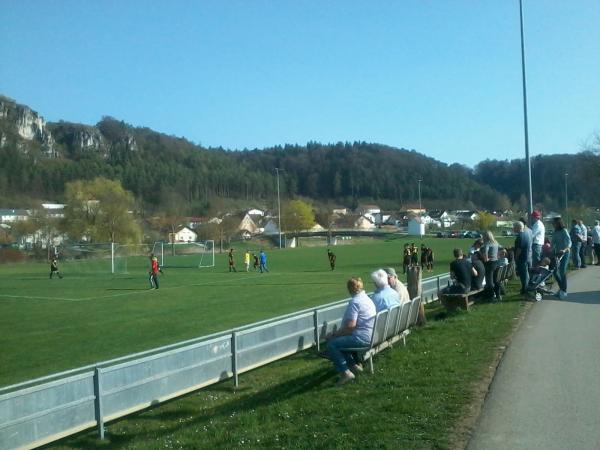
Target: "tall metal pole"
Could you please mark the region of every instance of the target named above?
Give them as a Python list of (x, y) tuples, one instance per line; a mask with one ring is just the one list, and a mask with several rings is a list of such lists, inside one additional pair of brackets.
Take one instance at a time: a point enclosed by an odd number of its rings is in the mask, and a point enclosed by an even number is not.
[(283, 248), (282, 247), (282, 240), (281, 219), (281, 214), (280, 195), (280, 191), (279, 172), (280, 168), (275, 168), (277, 176), (277, 189), (278, 211), (278, 217), (279, 239), (279, 249)]
[(419, 215), (421, 218), (422, 214), (422, 210), (421, 195), (421, 185), (422, 179), (418, 179), (418, 187), (419, 205)]
[(533, 211), (532, 184), (531, 171), (531, 167), (529, 151), (528, 126), (527, 102), (526, 83), (525, 58), (523, 23), (523, 15), (522, 0), (519, 0), (520, 16), (520, 29), (521, 45), (522, 67), (523, 98), (524, 120), (524, 126), (525, 148), (527, 170), (528, 176), (529, 218), (531, 221), (531, 215)]
[(568, 226), (568, 184), (567, 182), (568, 178), (568, 174), (566, 171), (564, 175), (565, 177), (565, 226), (569, 227)]

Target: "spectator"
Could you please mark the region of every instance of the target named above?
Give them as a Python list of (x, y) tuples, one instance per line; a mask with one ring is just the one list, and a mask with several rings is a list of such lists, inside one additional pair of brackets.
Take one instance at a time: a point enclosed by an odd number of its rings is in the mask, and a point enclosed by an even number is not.
[(546, 257), (552, 260), (553, 255), (552, 252), (552, 248), (549, 237), (545, 237), (544, 244), (542, 248), (542, 258)]
[(502, 248), (500, 248), (498, 254), (498, 266), (500, 267), (505, 266), (509, 264), (508, 253), (506, 249)]
[(470, 248), (469, 251), (469, 259), (473, 253), (478, 252), (479, 252), (481, 248), (483, 245), (483, 240), (481, 239), (477, 239)]
[(541, 219), (541, 214), (539, 210), (534, 210), (532, 214), (532, 224), (531, 228), (532, 236), (532, 263), (533, 267), (537, 267), (542, 259), (542, 248), (544, 243), (545, 235), (545, 227)]
[(388, 276), (388, 282), (389, 286), (397, 292), (399, 296), (399, 301), (401, 305), (405, 303), (410, 302), (410, 296), (407, 288), (398, 278), (395, 269), (391, 268), (384, 269)]
[(498, 262), (498, 250), (499, 246), (491, 231), (485, 231), (483, 237), (483, 246), (481, 252), (482, 257), (485, 267), (485, 278), (486, 290), (488, 293), (488, 297), (495, 299), (499, 296), (498, 289), (496, 285), (494, 276)]
[(476, 275), (476, 272), (471, 265), (470, 261), (464, 258), (463, 250), (457, 247), (453, 252), (455, 260), (450, 263), (450, 275), (454, 282), (454, 284), (446, 288), (442, 292), (445, 294), (463, 294), (468, 292), (471, 287), (471, 281), (472, 275)]
[(596, 260), (595, 265), (600, 265), (600, 222), (599, 220), (595, 220), (595, 225), (592, 229), (592, 240), (595, 257)]
[(586, 261), (587, 243), (588, 239), (587, 232), (587, 227), (580, 218), (577, 222), (581, 233), (581, 237), (582, 241), (581, 240), (580, 255), (580, 268), (587, 268)]
[(343, 316), (341, 329), (329, 336), (327, 344), (328, 352), (336, 370), (341, 375), (336, 385), (340, 386), (354, 379), (356, 373), (362, 371), (362, 366), (357, 362), (352, 353), (342, 351), (343, 348), (352, 348), (369, 347), (376, 314), (375, 306), (364, 291), (362, 279), (358, 278), (351, 278), (347, 283), (348, 291), (352, 297)]
[(472, 266), (476, 273), (471, 275), (471, 290), (478, 290), (482, 289), (485, 276), (485, 268), (484, 264), (481, 259), (481, 254), (478, 252), (476, 252), (471, 255), (471, 262)]
[(377, 312), (388, 309), (395, 305), (399, 305), (400, 301), (399, 294), (389, 286), (387, 273), (383, 269), (378, 269), (371, 274), (372, 281), (375, 285), (376, 289), (372, 295), (371, 298), (376, 308)]
[(578, 270), (581, 266), (581, 258), (580, 254), (581, 246), (583, 235), (581, 230), (576, 219), (573, 219), (571, 228), (570, 233), (571, 242), (572, 244), (571, 248), (573, 268), (574, 270)]
[[(566, 273), (567, 269), (569, 252), (570, 252), (572, 244), (571, 238), (565, 227), (564, 223), (560, 217), (556, 217), (553, 221), (554, 231), (552, 238), (552, 249), (557, 259), (555, 277), (559, 287), (559, 289), (556, 294), (559, 299), (565, 299), (567, 296), (567, 277)], [(558, 258), (561, 258), (559, 262)]]
[(531, 266), (532, 256), (532, 238), (530, 229), (525, 229), (525, 225), (520, 221), (518, 221), (513, 224), (513, 229), (517, 236), (515, 240), (515, 257), (516, 270), (521, 282), (521, 287), (520, 294), (526, 294), (527, 286), (529, 282), (529, 270)]

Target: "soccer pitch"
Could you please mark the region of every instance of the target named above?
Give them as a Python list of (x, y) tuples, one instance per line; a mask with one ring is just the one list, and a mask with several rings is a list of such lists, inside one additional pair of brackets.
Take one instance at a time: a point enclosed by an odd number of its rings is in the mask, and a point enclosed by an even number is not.
[[(110, 261), (88, 265), (77, 262), (63, 262), (60, 266), (64, 279), (49, 279), (49, 264), (0, 265), (0, 387), (6, 385), (217, 332), (284, 314), (346, 298), (345, 281), (352, 276), (362, 276), (368, 291), (373, 290), (368, 274), (378, 267), (395, 267), (400, 274), (403, 245), (407, 242), (422, 243), (414, 238), (391, 238), (331, 247), (337, 256), (336, 270), (331, 272), (325, 246), (290, 249), (267, 249), (269, 273), (261, 274), (251, 268), (246, 274), (243, 264), (244, 247), (235, 245), (237, 273), (228, 273), (226, 253), (215, 255), (216, 267), (197, 269), (166, 269), (160, 280), (160, 290), (149, 290), (147, 258), (139, 257), (128, 262), (129, 273), (122, 275), (110, 275)], [(452, 249), (457, 246), (467, 250), (473, 240), (425, 238), (422, 242), (433, 248), (436, 255), (435, 273), (447, 273)], [(424, 272), (423, 277), (434, 275)]]

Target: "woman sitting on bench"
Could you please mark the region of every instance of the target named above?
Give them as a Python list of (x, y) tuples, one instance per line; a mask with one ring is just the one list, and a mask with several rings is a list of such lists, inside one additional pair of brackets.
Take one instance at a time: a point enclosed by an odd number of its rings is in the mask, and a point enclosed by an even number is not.
[(361, 279), (352, 277), (347, 283), (348, 291), (352, 297), (343, 316), (341, 329), (331, 334), (328, 338), (327, 347), (329, 355), (333, 362), (335, 368), (340, 374), (340, 378), (337, 384), (339, 386), (353, 380), (356, 372), (361, 372), (362, 368), (355, 359), (352, 353), (339, 350), (345, 348), (353, 348), (368, 347), (370, 344), (376, 313), (375, 305), (365, 293)]

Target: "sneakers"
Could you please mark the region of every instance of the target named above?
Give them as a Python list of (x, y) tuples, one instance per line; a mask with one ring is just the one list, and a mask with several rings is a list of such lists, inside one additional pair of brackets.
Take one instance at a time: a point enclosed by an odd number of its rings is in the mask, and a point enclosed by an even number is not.
[(564, 291), (560, 290), (557, 295), (560, 300), (563, 300), (567, 298), (567, 293)]
[(361, 364), (357, 364), (355, 365), (354, 365), (349, 368), (351, 372), (355, 374), (355, 375), (363, 372), (364, 370)]
[(351, 372), (347, 370), (341, 374), (339, 379), (337, 383), (336, 384), (338, 387), (343, 385), (354, 380), (355, 379), (355, 375)]

